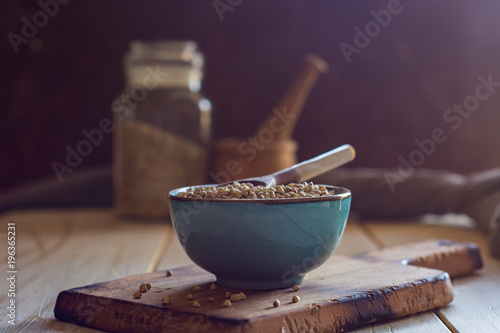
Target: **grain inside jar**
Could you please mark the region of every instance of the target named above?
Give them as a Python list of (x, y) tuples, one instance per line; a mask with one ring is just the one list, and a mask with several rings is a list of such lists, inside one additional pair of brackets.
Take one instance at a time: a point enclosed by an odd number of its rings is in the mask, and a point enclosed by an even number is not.
[(195, 183), (205, 183), (207, 179), (208, 165), (208, 150), (211, 134), (211, 105), (200, 92), (203, 69), (203, 55), (198, 50), (197, 43), (190, 41), (131, 41), (130, 50), (124, 57), (126, 84), (124, 91), (112, 104), (115, 125), (114, 148), (114, 176), (115, 204), (118, 215), (140, 217), (165, 218), (169, 217), (168, 192), (173, 189)]
[(116, 159), (120, 162), (115, 166), (116, 188), (116, 207), (120, 214), (136, 216), (161, 217), (168, 216), (169, 212), (166, 194), (169, 190), (181, 187), (194, 182), (199, 183), (205, 182), (208, 168), (208, 151), (194, 142), (145, 123), (133, 120), (129, 120), (119, 123), (120, 147), (115, 147)]

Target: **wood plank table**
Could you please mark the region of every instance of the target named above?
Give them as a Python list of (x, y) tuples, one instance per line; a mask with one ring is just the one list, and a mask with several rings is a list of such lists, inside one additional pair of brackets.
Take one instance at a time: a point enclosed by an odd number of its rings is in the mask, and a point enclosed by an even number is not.
[[(5, 283), (0, 284), (0, 327), (2, 332), (99, 332), (96, 330), (57, 321), (53, 313), (56, 297), (60, 291), (136, 274), (161, 270), (193, 264), (183, 251), (168, 221), (124, 220), (116, 217), (111, 209), (61, 209), (49, 210), (11, 211), (0, 216), (0, 269), (4, 282), (10, 271), (15, 270), (15, 284)], [(444, 222), (462, 221), (463, 217), (451, 216), (444, 218), (430, 217), (416, 221), (363, 221), (352, 216), (336, 254), (355, 254), (405, 243), (435, 238), (474, 242), (480, 246), (485, 267), (472, 276), (452, 279), (456, 299), (450, 304), (438, 309), (386, 322), (361, 327), (351, 332), (500, 332), (500, 260), (493, 259), (489, 253), (485, 237), (466, 226), (450, 225)], [(15, 229), (16, 258), (8, 258), (7, 248), (8, 232)], [(15, 298), (15, 327), (9, 324), (9, 303)], [(10, 259), (15, 259), (13, 268), (8, 266)], [(11, 295), (13, 287), (16, 296)]]

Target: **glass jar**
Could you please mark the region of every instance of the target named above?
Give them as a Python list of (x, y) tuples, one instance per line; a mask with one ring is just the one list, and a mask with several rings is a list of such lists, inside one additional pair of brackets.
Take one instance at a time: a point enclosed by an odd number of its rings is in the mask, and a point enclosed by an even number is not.
[(131, 41), (130, 50), (124, 57), (124, 69), (126, 80), (125, 90), (113, 105), (116, 129), (114, 140), (114, 180), (116, 209), (120, 215), (147, 217), (168, 217), (169, 213), (167, 194), (170, 190), (180, 187), (205, 183), (207, 179), (211, 133), (211, 103), (200, 94), (200, 90), (203, 73), (203, 55), (198, 51), (197, 44), (192, 41)]

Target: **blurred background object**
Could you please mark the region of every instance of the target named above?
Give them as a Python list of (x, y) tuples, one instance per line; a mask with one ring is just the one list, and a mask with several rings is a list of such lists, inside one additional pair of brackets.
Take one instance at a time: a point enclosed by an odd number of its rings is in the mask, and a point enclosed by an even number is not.
[[(298, 161), (303, 160), (347, 142), (357, 148), (358, 156), (350, 167), (396, 167), (414, 151), (421, 149), (416, 143), (431, 138), (434, 129), (441, 128), (446, 136), (418, 167), (449, 170), (464, 173), (500, 166), (499, 141), (500, 91), (493, 91), (471, 112), (453, 113), (454, 121), (450, 124), (448, 110), (474, 96), (479, 76), (500, 83), (500, 22), (497, 18), (500, 3), (493, 1), (378, 1), (362, 2), (314, 0), (232, 1), (186, 1), (171, 3), (157, 0), (148, 2), (46, 1), (36, 2), (7, 0), (1, 3), (1, 27), (3, 36), (0, 57), (0, 118), (0, 189), (4, 190), (45, 177), (59, 181), (95, 166), (110, 165), (112, 160), (112, 134), (103, 132), (102, 140), (80, 159), (70, 158), (81, 142), (88, 140), (86, 134), (107, 124), (101, 124), (103, 118), (112, 118), (112, 103), (124, 87), (121, 60), (132, 39), (186, 39), (196, 41), (206, 60), (203, 94), (212, 102), (214, 113), (214, 138), (236, 137), (253, 132), (288, 88), (301, 65), (304, 53), (315, 52), (328, 62), (331, 70), (319, 78), (307, 102), (293, 137), (299, 144)], [(54, 165), (59, 167), (60, 179), (56, 174)]]
[(130, 43), (130, 51), (124, 56), (124, 67), (127, 79), (124, 91), (115, 101), (112, 108), (114, 119), (113, 171), (115, 200), (117, 212), (122, 216), (169, 217), (169, 207), (165, 195), (171, 190), (189, 185), (206, 183), (209, 167), (209, 155), (211, 140), (211, 103), (199, 93), (203, 72), (203, 55), (199, 52), (195, 42), (166, 40), (144, 41), (135, 40)]
[(214, 144), (213, 157), (214, 161), (212, 167), (214, 171), (210, 175), (214, 183), (222, 183), (231, 180), (263, 176), (292, 166), (298, 162), (296, 156), (298, 145), (292, 138), (304, 105), (308, 98), (310, 93), (320, 74), (328, 71), (328, 64), (319, 56), (307, 53), (304, 57), (304, 64), (289, 88), (253, 133), (241, 133), (239, 138), (220, 138)]

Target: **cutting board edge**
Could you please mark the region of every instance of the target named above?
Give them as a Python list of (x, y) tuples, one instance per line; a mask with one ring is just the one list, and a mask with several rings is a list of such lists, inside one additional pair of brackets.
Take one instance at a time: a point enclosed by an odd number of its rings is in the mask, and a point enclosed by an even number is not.
[[(136, 329), (132, 332), (147, 332), (162, 329), (151, 324), (152, 319), (163, 326), (169, 324), (163, 322), (170, 317), (170, 327), (175, 332), (185, 332), (184, 319), (199, 326), (201, 331), (221, 332), (265, 332), (269, 328), (290, 327), (290, 331), (296, 331), (298, 327), (311, 327), (314, 323), (311, 306), (315, 305), (330, 309), (343, 304), (349, 319), (336, 318), (332, 311), (323, 311), (323, 326), (328, 326), (333, 333), (336, 326), (339, 331), (355, 328), (359, 326), (400, 317), (447, 305), (453, 300), (453, 291), (449, 274), (439, 266), (451, 256), (455, 263), (467, 262), (465, 274), (482, 267), (482, 263), (478, 246), (472, 243), (453, 242), (445, 240), (430, 240), (413, 244), (414, 248), (408, 248), (407, 254), (399, 253), (398, 248), (378, 251), (373, 251), (373, 255), (337, 256), (370, 262), (373, 260), (391, 263), (405, 262), (428, 273), (425, 278), (416, 277), (408, 284), (400, 283), (395, 290), (393, 285), (384, 288), (385, 283), (378, 284), (376, 288), (358, 289), (359, 298), (354, 292), (345, 299), (341, 297), (323, 302), (312, 303), (305, 307), (294, 309), (284, 304), (273, 314), (268, 314), (246, 318), (235, 311), (233, 317), (218, 316), (214, 313), (195, 313), (196, 309), (170, 309), (165, 306), (148, 303), (141, 304), (130, 300), (110, 297), (98, 292), (107, 288), (124, 290), (131, 283), (144, 282), (152, 277), (169, 279), (163, 271), (133, 275), (119, 279), (66, 290), (59, 293), (53, 315), (59, 320), (113, 332), (130, 332), (133, 325)], [(215, 279), (213, 275), (196, 266), (186, 266), (172, 269), (173, 276), (182, 279), (180, 285), (211, 281)], [(399, 308), (395, 311), (390, 307), (382, 305), (380, 312), (373, 313), (370, 304), (377, 304), (376, 299), (394, 298), (399, 294), (399, 301), (391, 304), (399, 304)], [(137, 306), (147, 309), (151, 318), (140, 318), (138, 327), (137, 321), (129, 320), (127, 325), (119, 322), (120, 318), (129, 319), (137, 314)], [(106, 313), (106, 308), (112, 301), (128, 310)], [(434, 258), (439, 267), (429, 267), (428, 262)], [(400, 256), (405, 256), (402, 261), (392, 255), (396, 252)], [(97, 324), (92, 324), (96, 316), (101, 316)], [(435, 256), (428, 256), (430, 246)], [(422, 265), (414, 263), (415, 258), (422, 261)], [(418, 293), (421, 286), (420, 294), (417, 301), (414, 295)], [(260, 323), (266, 323), (264, 331)], [(414, 257), (409, 259), (408, 252)], [(177, 284), (173, 278), (173, 286)], [(145, 321), (150, 324), (144, 326)], [(407, 291), (409, 296), (404, 296)]]
[[(208, 316), (201, 314), (170, 309), (165, 306), (159, 305), (135, 303), (131, 301), (120, 299), (114, 299), (112, 303), (126, 306), (121, 315), (137, 315), (138, 311), (132, 307), (139, 307), (139, 309), (149, 309), (155, 313), (151, 317), (151, 311), (147, 311), (147, 320), (142, 321), (142, 325), (138, 326), (137, 323), (134, 327), (126, 326), (118, 326), (113, 323), (121, 323), (115, 319), (111, 319), (108, 315), (113, 315), (113, 313), (108, 314), (105, 307), (112, 302), (104, 297), (95, 295), (78, 293), (78, 291), (70, 290), (59, 292), (54, 310), (54, 314), (55, 318), (61, 321), (82, 326), (110, 332), (123, 333), (135, 332), (140, 333), (159, 332), (165, 330), (164, 323), (165, 319), (170, 319), (169, 332), (186, 332), (186, 322), (191, 330), (193, 325), (206, 326), (208, 325), (219, 328), (210, 332), (226, 332), (228, 327), (237, 329), (247, 324), (250, 320), (242, 318), (220, 318), (216, 316)], [(172, 319), (176, 323), (176, 327), (172, 328)], [(79, 306), (67, 306), (72, 303), (76, 303)], [(140, 315), (137, 321), (141, 322)], [(83, 300), (78, 300), (83, 296)], [(128, 307), (130, 311), (125, 311)], [(165, 313), (169, 315), (165, 318)], [(190, 320), (182, 320), (186, 318)]]
[[(244, 332), (264, 332), (284, 327), (293, 332), (308, 327), (327, 328), (319, 323), (328, 323), (328, 328), (333, 332), (339, 332), (375, 322), (384, 321), (429, 310), (449, 304), (453, 299), (453, 292), (449, 275), (445, 272), (435, 271), (439, 274), (429, 279), (421, 279), (403, 284), (396, 288), (392, 286), (373, 290), (365, 290), (353, 295), (329, 300), (319, 303), (312, 303), (280, 316), (271, 314), (252, 318), (230, 318), (213, 315), (209, 316), (193, 312), (181, 311), (158, 305), (136, 303), (132, 301), (115, 299), (113, 304), (121, 304), (127, 311), (122, 309), (122, 316), (132, 316), (139, 312), (148, 313), (148, 321), (143, 320), (144, 325), (136, 326), (135, 332), (155, 332), (168, 327), (170, 330), (182, 332), (186, 329), (184, 318), (190, 318), (189, 325), (197, 324), (208, 329), (212, 332), (229, 332), (234, 330)], [(113, 332), (130, 332), (130, 326), (121, 327), (114, 324), (118, 320), (109, 318), (113, 313), (106, 314), (106, 306), (112, 302), (101, 296), (81, 293), (77, 290), (67, 290), (59, 294), (54, 311), (55, 317), (59, 320), (80, 325)], [(430, 286), (440, 288), (440, 294), (447, 296), (439, 299), (432, 299), (435, 303), (424, 302), (426, 291)], [(331, 313), (334, 309), (338, 313), (343, 311), (344, 317), (331, 318)], [(373, 304), (383, 304), (378, 312), (373, 310)], [(415, 300), (415, 290), (418, 294), (423, 299)], [(78, 304), (78, 306), (68, 306), (68, 304)], [(407, 304), (410, 299), (414, 304)], [(137, 321), (141, 322), (140, 317)]]
[[(395, 292), (393, 287), (382, 288), (375, 290), (366, 290), (356, 295), (344, 297), (323, 302), (310, 304), (309, 307), (315, 307), (317, 313), (319, 308), (329, 308), (330, 312), (337, 307), (341, 309), (353, 309), (357, 312), (357, 316), (351, 316), (352, 320), (343, 319), (332, 320), (333, 318), (328, 315), (328, 311), (324, 311), (324, 315), (322, 319), (320, 314), (316, 314), (319, 322), (329, 322), (332, 324), (327, 328), (332, 332), (341, 332), (349, 330), (365, 325), (377, 322), (381, 322), (422, 312), (441, 307), (449, 304), (454, 300), (454, 295), (450, 277), (448, 273), (436, 270), (440, 274), (430, 279), (430, 285), (428, 279), (423, 279), (415, 281), (399, 286), (397, 291), (409, 292), (406, 296), (406, 300), (414, 300), (414, 295), (410, 292), (418, 288), (423, 288), (419, 294), (426, 299), (425, 290), (429, 286), (440, 288), (442, 298), (435, 302), (438, 299), (431, 299), (435, 303), (421, 302), (419, 306), (411, 309), (405, 308), (395, 311), (390, 311), (390, 307), (382, 306), (383, 312), (373, 314), (370, 308), (370, 304), (377, 304), (377, 300), (373, 299), (374, 293), (379, 299), (384, 297), (390, 304), (389, 297), (402, 298), (390, 294)], [(292, 320), (284, 320), (287, 322), (286, 329), (291, 332), (299, 331), (313, 327), (311, 321), (305, 322), (301, 325)], [(319, 327), (321, 331), (327, 327)], [(367, 312), (368, 317), (361, 312)]]

